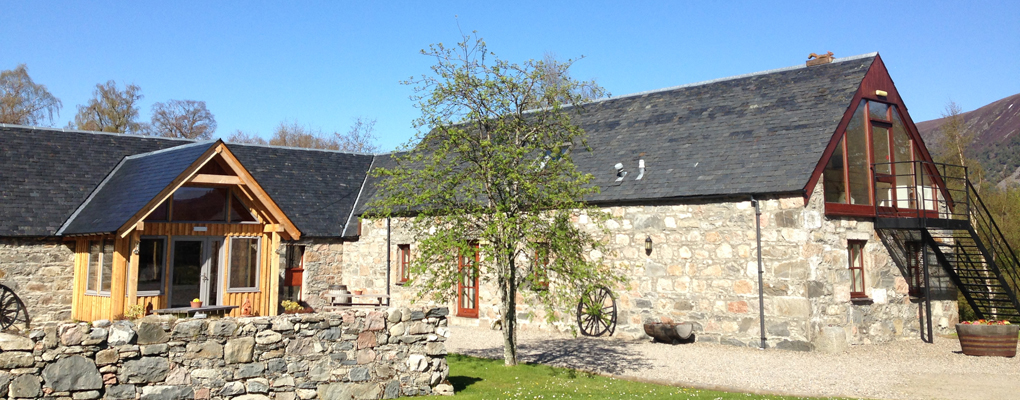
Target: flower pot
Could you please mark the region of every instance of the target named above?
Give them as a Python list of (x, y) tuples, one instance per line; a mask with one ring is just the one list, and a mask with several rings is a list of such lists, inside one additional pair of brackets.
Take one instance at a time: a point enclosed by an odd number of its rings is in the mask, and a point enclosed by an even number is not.
[(991, 356), (1014, 357), (1016, 353), (1020, 325), (991, 325), (957, 324), (956, 328), (962, 351), (965, 355), (978, 356)]
[(191, 302), (190, 303), (190, 307), (193, 308), (198, 308), (202, 307), (203, 302), (199, 301), (197, 302), (193, 301)]
[(363, 292), (363, 290), (359, 289), (355, 289), (351, 292), (355, 295), (361, 295)]

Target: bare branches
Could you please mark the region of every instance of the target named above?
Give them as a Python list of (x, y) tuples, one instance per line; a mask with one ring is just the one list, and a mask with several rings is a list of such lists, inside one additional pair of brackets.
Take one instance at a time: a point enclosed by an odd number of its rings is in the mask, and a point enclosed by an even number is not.
[(136, 104), (142, 97), (139, 86), (132, 84), (127, 85), (123, 91), (117, 88), (115, 81), (111, 80), (104, 84), (97, 84), (93, 97), (87, 104), (77, 106), (77, 112), (73, 125), (78, 129), (96, 131), (122, 133), (140, 134), (145, 132), (146, 128), (145, 124), (138, 122), (138, 108)]
[(151, 124), (152, 134), (157, 136), (192, 139), (210, 139), (217, 126), (216, 121), (212, 113), (207, 110), (205, 101), (181, 100), (170, 100), (165, 103), (159, 102), (155, 103), (152, 108)]
[(48, 92), (45, 85), (37, 84), (29, 77), (26, 64), (20, 64), (14, 69), (0, 72), (0, 123), (26, 125), (38, 125), (42, 122), (47, 121), (52, 125), (54, 118), (54, 114), (58, 115), (62, 105), (61, 101)]

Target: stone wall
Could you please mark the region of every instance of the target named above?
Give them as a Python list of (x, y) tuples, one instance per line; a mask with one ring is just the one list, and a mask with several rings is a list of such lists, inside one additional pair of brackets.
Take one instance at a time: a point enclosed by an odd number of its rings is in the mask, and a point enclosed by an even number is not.
[[(587, 256), (601, 259), (629, 277), (628, 285), (614, 288), (619, 312), (616, 336), (631, 339), (645, 338), (643, 322), (668, 320), (695, 322), (697, 339), (741, 346), (758, 346), (760, 342), (757, 259), (754, 208), (748, 198), (668, 205), (607, 207), (609, 235), (604, 239), (609, 248), (604, 253), (593, 252)], [(907, 281), (869, 220), (825, 216), (822, 189), (820, 183), (807, 205), (801, 196), (761, 199), (761, 218), (765, 328), (769, 346), (810, 351), (818, 345), (837, 349), (848, 344), (869, 343), (920, 337), (920, 302), (909, 296)], [(356, 247), (349, 247), (345, 255), (345, 279), (351, 283), (359, 272), (366, 276), (363, 280), (377, 287), (380, 274), (385, 272), (385, 220), (363, 221), (363, 232)], [(864, 263), (866, 292), (871, 301), (851, 302), (847, 240), (866, 240)], [(518, 308), (522, 329), (572, 329), (574, 310), (563, 310), (563, 321), (549, 325), (544, 312), (527, 306), (527, 292), (522, 290), (522, 303)], [(480, 319), (451, 318), (451, 324), (488, 325), (499, 317), (496, 292), (491, 283), (480, 286)], [(957, 320), (955, 290), (950, 287), (933, 304), (933, 320), (938, 331), (948, 332)], [(391, 251), (409, 240), (407, 234), (395, 223)], [(406, 289), (394, 286), (394, 305), (412, 301)], [(652, 254), (644, 254), (645, 238), (653, 239)], [(580, 215), (577, 223), (587, 227), (588, 219)], [(939, 280), (940, 268), (933, 263), (932, 271)]]
[[(330, 285), (343, 284), (343, 268), (344, 240), (339, 238), (309, 238), (289, 243), (305, 246), (303, 282), (303, 300), (314, 309), (318, 309), (328, 304), (328, 300), (324, 296)], [(281, 273), (283, 273), (282, 268), (285, 264), (285, 260), (281, 260)]]
[(0, 242), (0, 282), (9, 287), (21, 298), (27, 307), (33, 324), (39, 324), (57, 321), (66, 321), (70, 318), (73, 285), (74, 251), (74, 242), (64, 242), (62, 238), (21, 238), (1, 237)]
[(175, 319), (167, 317), (149, 317), (133, 322), (127, 321), (68, 324), (33, 329), (28, 337), (0, 333), (0, 398), (84, 399), (226, 399), (249, 400), (272, 399), (376, 399), (439, 393), (452, 395), (452, 386), (444, 383), (448, 374), (445, 344), (448, 334), (445, 308), (426, 309), (392, 308), (386, 311), (349, 310), (342, 313), (324, 313), (231, 319)]

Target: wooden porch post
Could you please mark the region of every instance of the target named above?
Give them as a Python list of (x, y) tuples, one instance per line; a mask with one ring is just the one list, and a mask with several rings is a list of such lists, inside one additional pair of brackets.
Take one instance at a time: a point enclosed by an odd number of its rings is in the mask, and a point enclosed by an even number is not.
[(274, 230), (271, 234), (271, 240), (269, 266), (269, 277), (268, 294), (269, 304), (267, 310), (267, 315), (272, 316), (277, 315), (279, 300), (279, 290), (280, 280), (279, 276), (280, 268), (280, 255), (278, 252), (280, 249), (281, 237), (279, 233)]
[(112, 319), (123, 319), (126, 291), (126, 271), (128, 260), (127, 256), (131, 250), (130, 245), (131, 237), (125, 238), (116, 237), (115, 242), (114, 257), (112, 265), (112, 270), (110, 308), (109, 317)]
[(135, 229), (130, 236), (129, 248), (130, 254), (127, 282), (127, 299), (126, 297), (127, 307), (137, 304), (137, 292), (139, 268), (139, 254), (134, 250), (139, 249), (140, 243), (140, 233), (138, 229)]

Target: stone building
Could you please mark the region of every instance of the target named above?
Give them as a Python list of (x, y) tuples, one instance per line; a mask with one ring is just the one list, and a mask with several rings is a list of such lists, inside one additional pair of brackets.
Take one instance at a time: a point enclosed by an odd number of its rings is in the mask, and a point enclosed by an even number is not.
[[(969, 215), (955, 212), (963, 202), (954, 180), (962, 176), (933, 163), (878, 53), (874, 53), (601, 100), (579, 120), (592, 150), (571, 155), (581, 170), (593, 174), (602, 192), (587, 201), (609, 213), (608, 252), (587, 254), (627, 273), (629, 284), (611, 288), (618, 308), (616, 337), (642, 338), (644, 321), (693, 321), (698, 339), (755, 347), (764, 339), (772, 346), (800, 349), (926, 337), (957, 322), (957, 286), (974, 309), (985, 316), (1007, 318), (1019, 307), (990, 253), (970, 254), (955, 244), (979, 242)], [(191, 141), (0, 125), (3, 174), (0, 181), (0, 280), (25, 300), (34, 322), (119, 317), (133, 305), (154, 309), (176, 306), (193, 295), (211, 305), (252, 305), (252, 314), (275, 315), (283, 298), (299, 299), (316, 310), (328, 305), (331, 284), (389, 296), (394, 305), (414, 302), (403, 282), (405, 260), (414, 256), (415, 245), (400, 221), (359, 219), (375, 192), (370, 169), (389, 164), (392, 156)], [(494, 288), (482, 282), (458, 288), (462, 300), (451, 305), (450, 324), (489, 325), (498, 318)], [(570, 329), (572, 316), (548, 327), (540, 311), (520, 306), (523, 329)], [(235, 238), (248, 245), (247, 265), (239, 262)]]

